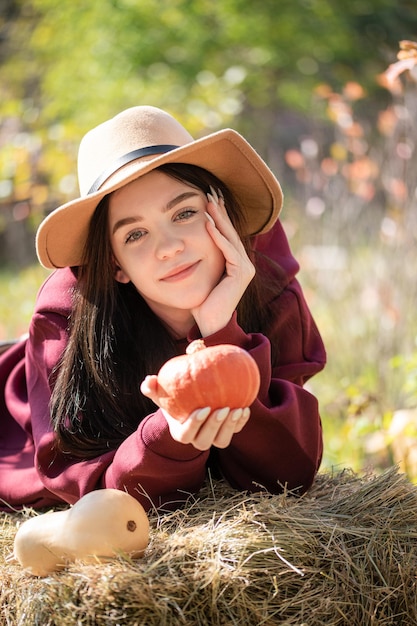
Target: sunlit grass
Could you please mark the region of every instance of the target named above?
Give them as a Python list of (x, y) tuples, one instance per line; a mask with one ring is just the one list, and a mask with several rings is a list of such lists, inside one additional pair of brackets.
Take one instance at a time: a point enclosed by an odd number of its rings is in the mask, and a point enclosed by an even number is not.
[[(345, 248), (345, 266), (332, 269), (314, 262), (312, 247), (305, 252), (301, 246), (301, 282), (326, 346), (328, 361), (325, 370), (310, 381), (309, 386), (320, 402), (325, 442), (323, 467), (329, 468), (347, 465), (357, 471), (370, 469), (381, 470), (401, 461), (393, 452), (391, 426), (395, 411), (417, 407), (417, 320), (414, 314), (414, 304), (417, 294), (414, 277), (417, 270), (417, 251), (408, 251), (408, 267), (401, 269), (402, 251), (374, 243), (366, 247), (359, 245)], [(417, 481), (417, 468), (413, 468), (409, 476)], [(320, 247), (315, 251), (320, 255)]]

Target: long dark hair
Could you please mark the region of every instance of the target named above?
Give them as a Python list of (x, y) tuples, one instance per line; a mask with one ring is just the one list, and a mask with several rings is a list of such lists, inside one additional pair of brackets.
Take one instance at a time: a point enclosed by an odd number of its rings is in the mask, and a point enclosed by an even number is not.
[[(131, 283), (123, 284), (114, 280), (115, 269), (108, 230), (108, 195), (97, 206), (91, 221), (82, 264), (78, 269), (78, 277), (70, 323), (70, 332), (67, 347), (56, 370), (51, 402), (51, 414), (59, 448), (77, 458), (91, 458), (115, 448), (135, 430), (143, 417), (156, 410), (155, 404), (140, 392), (140, 384), (146, 375), (156, 373), (166, 360), (178, 353), (177, 344)], [(281, 290), (285, 280), (283, 271), (274, 267), (275, 281), (265, 279), (264, 272), (257, 272), (238, 306), (238, 322), (248, 332), (263, 332), (269, 323), (267, 301)], [(242, 213), (235, 198), (227, 187), (211, 173), (196, 166), (183, 164), (167, 164), (157, 169), (162, 172), (208, 193), (210, 185), (222, 192), (229, 215), (249, 254), (253, 257), (249, 238), (244, 236), (245, 228)]]

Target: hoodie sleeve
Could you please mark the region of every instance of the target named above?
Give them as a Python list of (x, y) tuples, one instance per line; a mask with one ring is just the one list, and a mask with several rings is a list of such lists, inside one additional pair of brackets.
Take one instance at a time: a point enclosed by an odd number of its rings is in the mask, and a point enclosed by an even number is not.
[(35, 313), (32, 319), (26, 351), (26, 370), (32, 434), (35, 448), (35, 466), (42, 483), (55, 497), (72, 504), (86, 493), (98, 488), (116, 488), (126, 490), (139, 500), (145, 508), (184, 500), (189, 493), (198, 491), (205, 478), (208, 452), (200, 452), (191, 445), (178, 444), (171, 438), (166, 421), (160, 409), (142, 420), (136, 431), (131, 435), (115, 450), (88, 460), (79, 460), (59, 451), (55, 444), (55, 436), (51, 425), (49, 405), (52, 388), (49, 376), (60, 359), (68, 339), (68, 317), (71, 306), (71, 290), (75, 280), (68, 270), (59, 270), (48, 279), (39, 295)]
[[(258, 397), (251, 407), (251, 417), (241, 433), (235, 434), (229, 447), (216, 451), (214, 457), (216, 465), (231, 485), (239, 489), (252, 491), (264, 488), (272, 493), (279, 493), (285, 488), (302, 493), (311, 486), (320, 465), (323, 447), (321, 423), (317, 399), (304, 386), (305, 382), (325, 366), (325, 352), (320, 336), (307, 308), (298, 283), (294, 279), (274, 304), (281, 310), (282, 306), (286, 315), (279, 315), (269, 337), (261, 334), (246, 334), (238, 325), (234, 316), (228, 327), (205, 340), (206, 346), (218, 343), (233, 343), (247, 350), (257, 362), (261, 376), (261, 385)], [(271, 344), (274, 340), (282, 348), (275, 363), (271, 364)]]

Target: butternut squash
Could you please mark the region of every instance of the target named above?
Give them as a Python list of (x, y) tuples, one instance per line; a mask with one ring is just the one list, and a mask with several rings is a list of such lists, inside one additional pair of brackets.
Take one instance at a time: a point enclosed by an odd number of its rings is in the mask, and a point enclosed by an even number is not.
[(135, 558), (142, 556), (149, 540), (149, 521), (145, 511), (139, 502), (126, 492), (115, 489), (103, 489), (87, 493), (69, 509), (42, 514), (27, 520), (18, 528), (14, 541), (14, 557), (26, 571), (36, 576), (44, 576), (64, 568), (70, 562), (78, 560), (85, 562), (97, 562), (122, 554)]

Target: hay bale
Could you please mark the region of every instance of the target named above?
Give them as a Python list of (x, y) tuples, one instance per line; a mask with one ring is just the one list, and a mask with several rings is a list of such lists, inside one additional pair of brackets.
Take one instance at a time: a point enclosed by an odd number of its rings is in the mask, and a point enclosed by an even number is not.
[[(73, 564), (68, 570), (45, 579), (29, 578), (17, 565), (5, 564), (2, 568), (0, 603), (7, 624), (52, 626), (89, 625), (93, 626), (128, 625), (165, 626), (186, 624), (199, 625), (306, 625), (310, 626), (415, 625), (417, 621), (417, 489), (395, 467), (380, 475), (360, 477), (346, 470), (337, 474), (320, 474), (314, 487), (303, 497), (237, 493), (223, 482), (208, 483), (198, 498), (191, 497), (183, 509), (163, 515), (153, 513), (150, 545), (143, 559), (134, 561), (119, 558), (110, 563), (94, 565)], [(3, 514), (2, 546), (4, 557), (11, 551), (16, 517)]]

